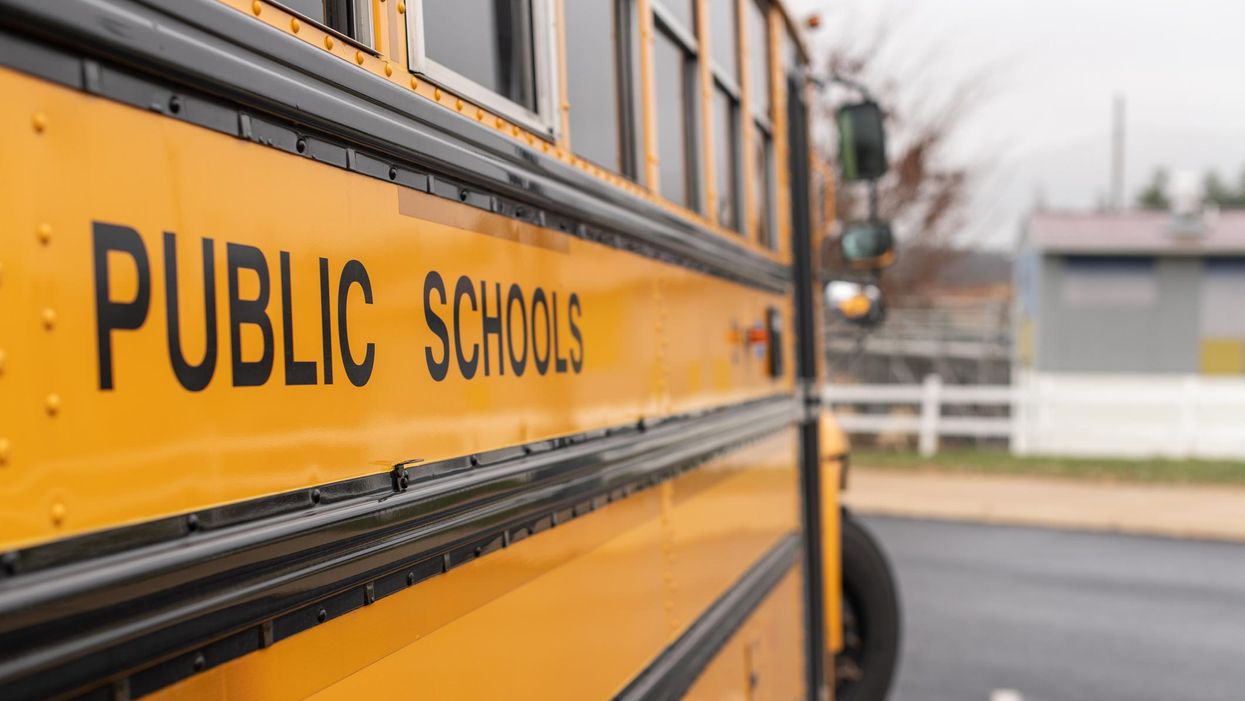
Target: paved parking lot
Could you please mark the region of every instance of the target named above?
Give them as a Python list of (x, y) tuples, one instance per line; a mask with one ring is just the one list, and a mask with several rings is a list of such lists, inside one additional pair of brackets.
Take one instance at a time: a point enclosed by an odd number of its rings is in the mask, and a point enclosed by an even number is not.
[(905, 640), (894, 701), (964, 701), (996, 699), (1118, 701), (1189, 699), (1239, 701), (1245, 694), (1245, 544), (884, 517), (865, 517), (866, 524), (882, 541), (896, 570), (903, 602)]

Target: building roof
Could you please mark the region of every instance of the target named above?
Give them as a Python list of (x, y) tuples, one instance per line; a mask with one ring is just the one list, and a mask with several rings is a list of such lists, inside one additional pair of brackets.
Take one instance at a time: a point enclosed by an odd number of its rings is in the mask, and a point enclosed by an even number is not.
[(1179, 220), (1169, 212), (1155, 211), (1134, 211), (1083, 213), (1061, 212), (1036, 212), (1029, 217), (1024, 244), (1040, 251), (1056, 253), (1118, 255), (1245, 255), (1245, 210), (1212, 211), (1203, 214), (1197, 221)]

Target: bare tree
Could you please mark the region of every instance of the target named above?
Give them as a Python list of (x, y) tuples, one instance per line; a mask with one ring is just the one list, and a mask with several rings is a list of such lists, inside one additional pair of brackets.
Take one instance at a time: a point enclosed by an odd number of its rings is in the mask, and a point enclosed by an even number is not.
[[(897, 296), (924, 296), (946, 266), (962, 255), (961, 247), (971, 189), (979, 181), (980, 171), (971, 163), (956, 161), (948, 152), (949, 143), (972, 110), (988, 96), (985, 74), (953, 84), (932, 86), (925, 69), (936, 62), (936, 51), (927, 51), (925, 56), (909, 56), (905, 68), (884, 58), (901, 49), (892, 31), (899, 20), (883, 22), (872, 32), (843, 32), (855, 40), (837, 41), (821, 59), (822, 73), (864, 85), (886, 113), (890, 142), (891, 170), (878, 184), (879, 217), (891, 220), (903, 246), (898, 265), (882, 280), (889, 294)], [(864, 186), (844, 185), (838, 189), (835, 215), (839, 221), (859, 220), (867, 214), (867, 191)], [(861, 97), (858, 91), (832, 83), (822, 94), (819, 106), (825, 123), (833, 124), (836, 108)], [(825, 133), (819, 143), (828, 161), (837, 159), (837, 136)]]

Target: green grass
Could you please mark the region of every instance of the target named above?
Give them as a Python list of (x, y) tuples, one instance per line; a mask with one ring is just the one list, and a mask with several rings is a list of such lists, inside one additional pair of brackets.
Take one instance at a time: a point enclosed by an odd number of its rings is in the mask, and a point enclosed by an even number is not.
[(1043, 457), (1017, 457), (1001, 451), (957, 449), (942, 451), (930, 458), (911, 453), (866, 449), (853, 449), (851, 456), (852, 469), (880, 469), (985, 474), (1030, 475), (1105, 481), (1204, 484), (1230, 484), (1245, 485), (1245, 461), (1213, 460), (1122, 459)]

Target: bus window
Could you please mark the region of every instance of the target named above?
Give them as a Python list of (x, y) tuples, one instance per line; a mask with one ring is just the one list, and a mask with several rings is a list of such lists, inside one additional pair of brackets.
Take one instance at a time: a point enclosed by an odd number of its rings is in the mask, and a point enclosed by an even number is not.
[(552, 130), (551, 110), (548, 106), (549, 28), (548, 0), (430, 0), (418, 4), (411, 14), (411, 68), (438, 83), (525, 125), (548, 133)]
[(566, 33), (566, 63), (571, 147), (577, 154), (629, 177), (635, 177), (634, 145), (630, 107), (631, 102), (626, 58), (630, 27), (627, 20), (630, 3), (625, 0), (576, 0), (564, 3), (565, 26), (575, 29)]
[(716, 204), (716, 218), (719, 225), (732, 230), (738, 230), (738, 199), (736, 193), (739, 176), (738, 172), (737, 133), (737, 113), (736, 104), (731, 95), (716, 84), (713, 93), (713, 128)]
[(773, 216), (771, 204), (773, 185), (772, 171), (773, 171), (772, 140), (768, 131), (757, 121), (753, 139), (753, 164), (756, 171), (756, 177), (752, 178), (753, 189), (753, 228), (760, 243), (770, 248), (777, 248), (777, 239), (773, 231)]
[(739, 79), (738, 46), (738, 36), (736, 6), (734, 0), (711, 0), (708, 4), (710, 17), (711, 57), (716, 69), (737, 85)]
[(771, 124), (771, 91), (769, 61), (770, 50), (768, 16), (768, 6), (760, 4), (758, 0), (745, 0), (747, 9), (749, 100), (754, 122), (753, 143), (753, 165), (755, 177), (750, 178), (754, 188), (752, 198), (753, 206), (751, 227), (757, 239), (761, 244), (771, 248), (777, 248), (777, 238), (774, 234), (772, 199), (773, 185), (772, 131)]
[(310, 20), (364, 45), (371, 46), (372, 21), (370, 0), (282, 0), (281, 4)]
[(710, 61), (713, 78), (713, 129), (716, 206), (715, 218), (719, 226), (736, 231), (741, 229), (740, 203), (740, 180), (742, 175), (740, 147), (740, 104), (737, 15), (735, 2), (718, 1), (708, 3), (710, 19)]
[(655, 39), (653, 45), (653, 65), (660, 191), (666, 199), (691, 209), (699, 209), (696, 139), (694, 99), (697, 94), (696, 86), (697, 64), (694, 27), (681, 26), (662, 5), (654, 4)]

